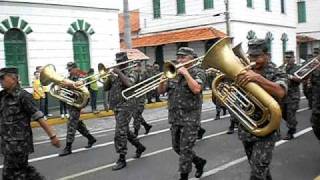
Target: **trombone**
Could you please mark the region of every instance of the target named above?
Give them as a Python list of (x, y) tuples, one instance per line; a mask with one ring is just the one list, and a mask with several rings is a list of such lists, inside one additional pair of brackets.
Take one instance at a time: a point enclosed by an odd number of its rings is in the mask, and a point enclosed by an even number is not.
[(307, 61), (300, 66), (294, 73), (294, 77), (295, 76), (301, 80), (303, 79), (311, 73), (320, 66), (320, 56), (318, 56), (314, 58), (308, 61)]
[(186, 69), (189, 69), (201, 65), (203, 60), (204, 56), (202, 56), (181, 64), (177, 64), (177, 65), (171, 61), (168, 61), (164, 63), (164, 71), (147, 79), (128, 88), (122, 91), (122, 96), (127, 100), (134, 98), (138, 98), (151, 91), (158, 87), (161, 83), (166, 81), (169, 79), (175, 78), (177, 75), (177, 71), (178, 69), (187, 65), (194, 64)]

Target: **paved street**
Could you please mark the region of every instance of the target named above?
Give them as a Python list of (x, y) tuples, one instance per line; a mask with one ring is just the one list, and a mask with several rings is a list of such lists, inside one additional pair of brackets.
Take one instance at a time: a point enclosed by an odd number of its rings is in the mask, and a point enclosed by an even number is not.
[[(85, 122), (98, 140), (98, 143), (92, 148), (88, 150), (83, 148), (86, 144), (87, 140), (81, 136), (77, 136), (73, 148), (73, 154), (65, 157), (57, 157), (57, 153), (61, 150), (51, 147), (41, 129), (34, 129), (35, 149), (36, 152), (30, 156), (31, 164), (35, 166), (39, 171), (49, 179), (74, 179), (85, 180), (89, 179), (102, 180), (108, 179), (113, 180), (174, 180), (179, 178), (178, 167), (178, 157), (171, 148), (171, 138), (169, 128), (167, 121), (167, 112), (166, 108), (160, 108), (156, 109), (149, 109), (145, 111), (144, 115), (147, 121), (152, 123), (153, 127), (151, 132), (147, 135), (143, 135), (144, 129), (142, 128), (140, 132), (140, 140), (147, 148), (141, 159), (133, 159), (135, 149), (128, 143), (129, 150), (127, 155), (128, 161), (127, 168), (115, 172), (110, 169), (118, 156), (115, 152), (113, 143), (114, 127), (114, 117), (108, 117), (103, 119), (89, 120)], [(208, 160), (204, 176), (200, 179), (209, 180), (247, 180), (249, 177), (249, 167), (241, 143), (238, 139), (237, 134), (230, 135), (224, 134), (229, 124), (229, 115), (225, 116), (220, 120), (213, 120), (215, 116), (215, 112), (214, 107), (210, 101), (203, 103), (202, 125), (207, 131), (203, 140), (197, 142), (195, 150), (198, 154)], [(320, 175), (320, 168), (319, 164), (320, 160), (319, 148), (320, 144), (313, 134), (309, 122), (311, 111), (306, 108), (307, 104), (304, 98), (300, 105), (300, 109), (297, 114), (298, 122), (298, 130), (296, 134), (297, 138), (291, 141), (279, 141), (274, 152), (271, 172), (275, 180), (282, 180), (286, 179), (295, 180), (311, 180)], [(60, 136), (64, 137), (66, 130), (65, 125), (59, 125), (55, 127)], [(282, 135), (285, 135), (287, 129), (283, 122), (281, 128)], [(190, 178), (194, 176), (194, 171), (190, 174)], [(61, 144), (65, 145), (64, 138)]]

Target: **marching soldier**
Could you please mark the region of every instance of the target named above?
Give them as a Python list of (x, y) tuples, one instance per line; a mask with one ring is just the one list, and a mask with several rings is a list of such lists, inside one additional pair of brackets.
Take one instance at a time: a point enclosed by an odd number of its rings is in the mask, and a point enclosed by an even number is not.
[[(134, 133), (129, 130), (129, 124), (132, 117), (132, 112), (134, 108), (136, 99), (126, 100), (122, 97), (121, 92), (125, 89), (137, 83), (138, 77), (137, 73), (134, 71), (130, 71), (121, 72), (120, 68), (121, 69), (125, 68), (129, 64), (122, 64), (119, 68), (114, 68), (112, 72), (115, 75), (110, 76), (110, 80), (106, 82), (106, 90), (109, 90), (109, 96), (110, 108), (114, 111), (116, 123), (114, 142), (116, 151), (119, 155), (119, 158), (116, 163), (112, 170), (119, 170), (126, 167), (126, 159), (125, 157), (127, 153), (127, 140), (136, 147), (136, 153), (135, 157), (140, 158), (142, 154), (146, 149), (139, 141), (134, 134)], [(116, 54), (116, 62), (120, 63), (128, 60), (127, 54), (124, 52), (120, 52)]]
[[(277, 99), (281, 99), (286, 95), (287, 85), (286, 78), (285, 74), (275, 67), (270, 60), (270, 56), (268, 52), (266, 41), (262, 39), (255, 39), (248, 42), (248, 49), (249, 59), (257, 64), (252, 69), (241, 73), (237, 78), (237, 83), (240, 85), (245, 85), (249, 82), (254, 82), (261, 86), (264, 90)], [(259, 137), (254, 135), (249, 132), (240, 124), (238, 130), (239, 139), (242, 141), (251, 169), (250, 180), (270, 180), (272, 179), (269, 166), (271, 162), (272, 157), (272, 153), (275, 146), (275, 142), (279, 139), (279, 132), (276, 130), (268, 135), (263, 137)]]
[(296, 111), (297, 111), (299, 107), (300, 95), (300, 91), (299, 87), (300, 83), (300, 79), (299, 79), (293, 75), (294, 71), (296, 70), (297, 66), (295, 63), (294, 51), (287, 51), (286, 53), (285, 51), (285, 56), (286, 64), (284, 65), (279, 67), (279, 68), (285, 70), (283, 71), (287, 74), (288, 82), (288, 90), (287, 94), (283, 100), (282, 105), (282, 115), (283, 119), (287, 122), (288, 132), (287, 131), (287, 136), (282, 139), (286, 140), (290, 140), (294, 138), (294, 136), (293, 136), (296, 131), (297, 122), (296, 117)]
[[(169, 113), (168, 118), (171, 125), (172, 145), (175, 152), (180, 156), (179, 161), (180, 180), (187, 180), (192, 168), (192, 163), (194, 163), (196, 168), (195, 178), (198, 178), (202, 176), (204, 167), (206, 163), (206, 160), (196, 155), (192, 149), (196, 141), (201, 119), (202, 97), (202, 91), (205, 85), (206, 79), (205, 71), (199, 67), (195, 67), (188, 70), (187, 68), (193, 64), (190, 64), (178, 69), (178, 75), (176, 79), (171, 79), (167, 82), (164, 82), (159, 85), (158, 90), (160, 94), (168, 91), (168, 107)], [(186, 47), (180, 47), (177, 53), (177, 59), (178, 63), (185, 63), (195, 58), (196, 56), (193, 49)]]
[[(67, 130), (66, 145), (62, 152), (58, 155), (60, 156), (64, 156), (68, 155), (72, 153), (72, 145), (74, 141), (76, 131), (79, 131), (79, 133), (88, 139), (88, 143), (85, 147), (90, 149), (97, 140), (92, 136), (84, 123), (80, 119), (80, 115), (81, 109), (78, 108), (67, 104), (67, 108), (70, 115), (69, 119), (68, 117)], [(68, 62), (67, 64), (67, 68), (69, 72), (69, 79), (73, 81), (78, 83), (81, 77), (86, 75), (84, 75), (84, 73), (79, 70), (74, 62)]]
[(59, 140), (50, 127), (43, 118), (44, 114), (39, 110), (30, 93), (22, 89), (18, 81), (18, 69), (7, 67), (0, 69), (0, 82), (3, 89), (0, 93), (0, 125), (1, 147), (1, 152), (4, 157), (2, 176), (2, 180), (40, 180), (45, 179), (33, 166), (28, 165), (28, 160), (29, 154), (33, 153), (34, 151), (32, 132), (30, 121), (37, 121), (50, 138), (52, 146), (60, 147)]
[[(133, 120), (134, 118), (133, 124), (135, 137), (136, 135), (137, 137), (140, 129), (140, 126), (143, 125), (145, 129), (145, 134), (148, 134), (150, 130), (152, 127), (152, 125), (148, 124), (143, 117), (142, 114), (144, 110), (145, 96), (142, 96), (136, 99), (137, 105), (134, 110), (133, 115)], [(140, 82), (146, 79), (148, 77), (146, 77), (144, 72), (142, 72), (142, 68), (140, 63), (138, 63), (137, 66), (137, 68), (135, 69), (138, 75), (138, 81), (136, 82)]]

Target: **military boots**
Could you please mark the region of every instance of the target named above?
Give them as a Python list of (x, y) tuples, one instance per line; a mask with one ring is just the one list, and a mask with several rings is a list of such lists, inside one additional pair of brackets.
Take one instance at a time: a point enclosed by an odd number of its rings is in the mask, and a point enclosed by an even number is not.
[(72, 149), (71, 151), (72, 147), (72, 143), (67, 143), (65, 148), (63, 150), (59, 155), (60, 156), (64, 156), (68, 155), (72, 153)]

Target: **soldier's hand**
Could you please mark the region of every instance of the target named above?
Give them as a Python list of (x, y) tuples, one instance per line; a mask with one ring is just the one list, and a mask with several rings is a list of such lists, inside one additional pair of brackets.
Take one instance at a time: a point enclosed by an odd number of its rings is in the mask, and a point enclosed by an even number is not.
[(52, 138), (50, 138), (51, 140), (51, 144), (56, 147), (59, 148), (60, 146), (60, 141), (56, 135)]
[(121, 70), (117, 68), (113, 68), (112, 71), (113, 72), (116, 74), (122, 73), (121, 72)]
[(260, 80), (261, 76), (260, 74), (253, 72), (255, 71), (249, 70), (247, 71), (243, 71), (240, 73), (238, 75), (236, 79), (236, 83), (241, 86), (245, 86), (247, 83), (252, 82), (258, 82)]
[(184, 75), (188, 73), (188, 70), (184, 67), (182, 67), (178, 69), (178, 73)]

